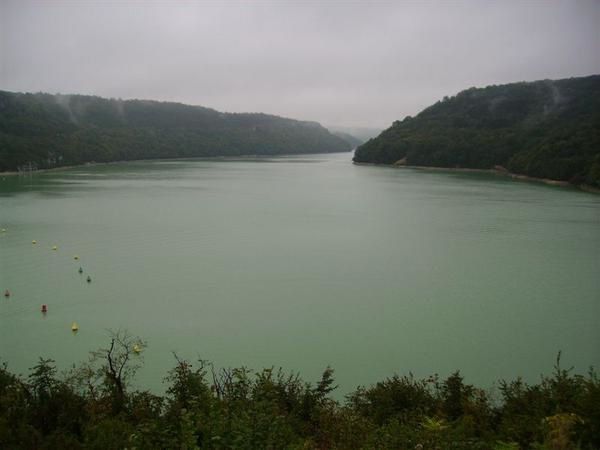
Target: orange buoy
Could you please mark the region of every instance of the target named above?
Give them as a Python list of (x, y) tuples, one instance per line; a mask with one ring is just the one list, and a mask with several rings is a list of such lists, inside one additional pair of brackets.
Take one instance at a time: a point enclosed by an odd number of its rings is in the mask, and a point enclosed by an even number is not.
[(41, 308), (41, 312), (43, 313), (47, 313), (47, 306), (46, 304), (42, 304)]

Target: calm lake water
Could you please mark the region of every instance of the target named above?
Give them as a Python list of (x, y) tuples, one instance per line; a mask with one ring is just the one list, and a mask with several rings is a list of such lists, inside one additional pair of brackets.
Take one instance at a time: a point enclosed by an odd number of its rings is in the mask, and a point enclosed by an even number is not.
[[(62, 368), (85, 359), (89, 351), (107, 344), (107, 329), (124, 328), (148, 341), (144, 367), (137, 379), (138, 385), (161, 391), (167, 370), (174, 365), (173, 351), (186, 358), (210, 359), (218, 366), (282, 367), (315, 381), (327, 364), (335, 368), (340, 396), (360, 384), (370, 384), (396, 372), (427, 376), (436, 372), (444, 376), (459, 368), (467, 381), (490, 387), (496, 379), (520, 376), (535, 382), (541, 373), (550, 374), (557, 352), (563, 350), (563, 363), (585, 373), (590, 365), (600, 367), (600, 196), (486, 175), (446, 173), (352, 165), (348, 154), (226, 160), (186, 160), (124, 163), (77, 168), (25, 177), (0, 177), (0, 247), (0, 290), (11, 289), (11, 298), (0, 298), (0, 356), (13, 370), (25, 373), (40, 356), (54, 358)], [(81, 326), (77, 336), (69, 331), (73, 320)], [(50, 310), (44, 318), (39, 309), (44, 302)], [(85, 283), (88, 272), (94, 281)]]

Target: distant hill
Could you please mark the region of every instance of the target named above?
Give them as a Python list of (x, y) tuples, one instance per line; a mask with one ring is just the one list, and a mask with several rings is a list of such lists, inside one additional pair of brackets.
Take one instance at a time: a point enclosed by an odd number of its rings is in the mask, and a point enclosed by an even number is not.
[(331, 126), (327, 125), (327, 127), (332, 133), (340, 135), (348, 135), (361, 143), (361, 144), (377, 136), (381, 133), (382, 129), (380, 128), (357, 127), (343, 126)]
[(360, 139), (359, 139), (352, 135), (344, 132), (339, 131), (331, 130), (331, 133), (339, 137), (348, 143), (351, 147), (353, 149), (364, 143), (364, 141)]
[(451, 98), (447, 97), (422, 111), (417, 116), (394, 122), (392, 126), (357, 149), (354, 158), (354, 162), (361, 162), (456, 168), (471, 168), (488, 169), (501, 166), (514, 173), (535, 177), (566, 181), (576, 184), (585, 183), (596, 187), (600, 186), (600, 74), (588, 77), (517, 83), (468, 89)]
[(258, 113), (223, 113), (203, 107), (157, 101), (107, 99), (93, 96), (71, 95), (29, 94), (0, 91), (0, 172), (22, 170), (26, 168), (41, 169), (92, 162), (162, 158), (217, 156), (294, 154), (350, 151), (352, 146), (317, 123), (300, 121)]

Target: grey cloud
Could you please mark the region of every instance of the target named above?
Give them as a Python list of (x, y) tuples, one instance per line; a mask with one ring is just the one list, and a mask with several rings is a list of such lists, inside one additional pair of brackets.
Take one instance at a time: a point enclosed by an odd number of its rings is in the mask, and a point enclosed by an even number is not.
[(334, 125), (384, 127), (408, 114), (413, 115), (434, 101), (468, 87), (516, 81), (586, 75), (600, 72), (600, 1), (541, 1), (333, 2), (97, 2), (0, 0), (0, 89), (92, 94), (110, 97), (158, 99), (198, 104), (226, 111), (259, 111)]

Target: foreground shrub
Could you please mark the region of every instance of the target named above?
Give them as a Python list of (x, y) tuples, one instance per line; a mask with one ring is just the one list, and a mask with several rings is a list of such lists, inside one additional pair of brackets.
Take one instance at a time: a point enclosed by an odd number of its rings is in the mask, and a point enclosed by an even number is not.
[(424, 379), (395, 375), (370, 387), (359, 387), (341, 403), (329, 396), (336, 387), (332, 369), (327, 368), (319, 381), (313, 384), (280, 369), (270, 368), (255, 372), (247, 368), (216, 369), (207, 361), (190, 362), (175, 356), (175, 365), (165, 379), (167, 387), (165, 396), (131, 389), (131, 382), (141, 364), (142, 341), (119, 331), (111, 335), (109, 347), (92, 352), (90, 360), (60, 376), (52, 360), (40, 359), (26, 378), (11, 373), (6, 365), (0, 366), (0, 449), (88, 448), (97, 449), (159, 449), (168, 448), (201, 449), (488, 449), (503, 450), (528, 449), (563, 450), (600, 448), (600, 383), (594, 371), (585, 376), (572, 373), (572, 369), (560, 368), (560, 353), (552, 375), (531, 386), (520, 379), (499, 382), (499, 402), (493, 403), (486, 392), (466, 383), (458, 371), (445, 379), (434, 376)]

